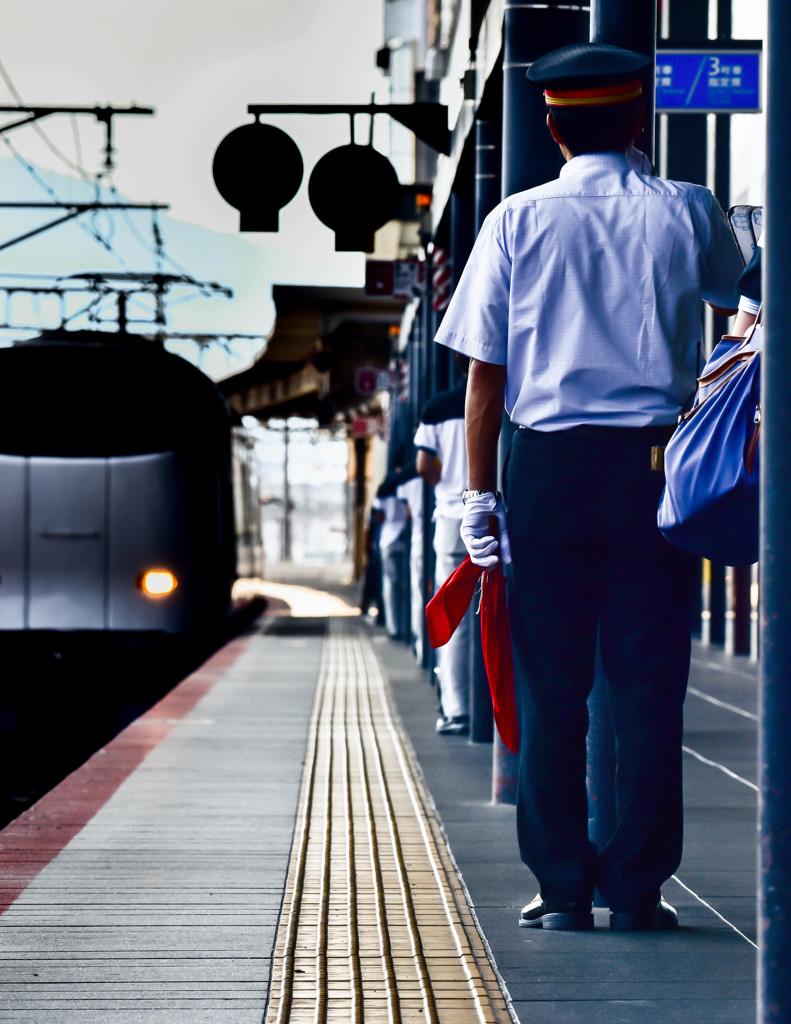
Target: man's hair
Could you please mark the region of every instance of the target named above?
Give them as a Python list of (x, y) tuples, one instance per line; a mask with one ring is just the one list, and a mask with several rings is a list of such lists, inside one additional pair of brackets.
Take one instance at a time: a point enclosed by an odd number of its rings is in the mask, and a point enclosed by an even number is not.
[(559, 133), (572, 155), (577, 156), (588, 153), (607, 152), (625, 152), (633, 141), (638, 124), (639, 113), (642, 105), (637, 101), (609, 106), (552, 106), (551, 114)]

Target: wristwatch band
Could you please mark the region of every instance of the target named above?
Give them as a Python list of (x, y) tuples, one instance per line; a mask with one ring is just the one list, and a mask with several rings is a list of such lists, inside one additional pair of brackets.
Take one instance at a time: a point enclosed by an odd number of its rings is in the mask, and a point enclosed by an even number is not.
[(489, 494), (493, 494), (497, 493), (490, 489), (486, 490), (472, 489), (467, 489), (462, 492), (462, 501), (465, 505), (470, 499), (477, 498)]

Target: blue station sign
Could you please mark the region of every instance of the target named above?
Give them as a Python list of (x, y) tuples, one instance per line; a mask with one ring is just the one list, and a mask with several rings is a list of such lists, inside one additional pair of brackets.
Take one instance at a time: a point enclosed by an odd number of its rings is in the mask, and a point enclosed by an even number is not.
[(655, 107), (657, 112), (722, 113), (757, 112), (761, 111), (761, 50), (710, 50), (662, 50), (657, 53)]

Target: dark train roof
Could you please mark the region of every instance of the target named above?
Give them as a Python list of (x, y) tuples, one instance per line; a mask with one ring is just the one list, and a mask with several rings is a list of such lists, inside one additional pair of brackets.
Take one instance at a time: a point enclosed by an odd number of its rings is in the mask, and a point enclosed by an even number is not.
[(212, 381), (196, 367), (152, 341), (136, 335), (83, 331), (77, 332), (51, 331), (0, 350), (0, 453), (63, 456), (103, 456), (137, 454), (195, 445), (211, 445), (227, 432), (231, 420), (228, 405)]

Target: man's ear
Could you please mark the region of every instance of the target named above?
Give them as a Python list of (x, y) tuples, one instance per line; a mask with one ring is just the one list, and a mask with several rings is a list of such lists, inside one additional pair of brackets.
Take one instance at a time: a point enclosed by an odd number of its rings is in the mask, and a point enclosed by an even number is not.
[(645, 115), (645, 108), (641, 105), (639, 108), (636, 126), (633, 137), (633, 142), (636, 142), (643, 128)]
[(558, 130), (554, 119), (550, 110), (547, 114), (546, 123), (549, 130), (555, 143), (561, 146), (565, 144), (563, 139)]

